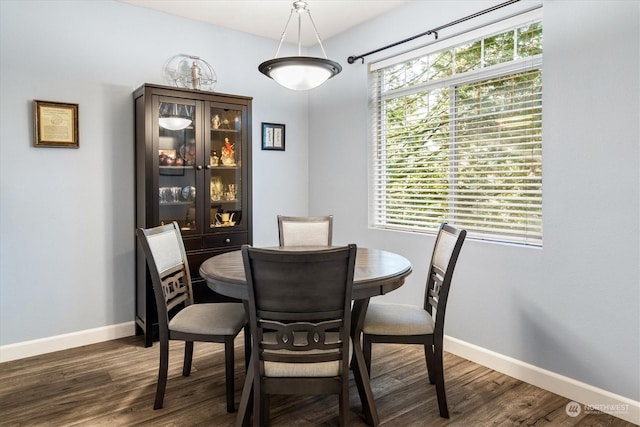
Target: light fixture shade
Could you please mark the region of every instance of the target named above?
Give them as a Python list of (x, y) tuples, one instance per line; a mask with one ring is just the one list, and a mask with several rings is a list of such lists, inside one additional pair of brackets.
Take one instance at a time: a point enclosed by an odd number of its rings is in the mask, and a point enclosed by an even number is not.
[(266, 61), (259, 65), (259, 71), (274, 80), (281, 85), (289, 89), (301, 91), (315, 88), (339, 73), (342, 69), (340, 64), (331, 60), (323, 58), (300, 56), (277, 58)]
[(180, 130), (184, 129), (190, 125), (192, 121), (188, 118), (176, 116), (171, 116), (167, 117), (159, 117), (159, 125), (164, 128), (170, 130)]

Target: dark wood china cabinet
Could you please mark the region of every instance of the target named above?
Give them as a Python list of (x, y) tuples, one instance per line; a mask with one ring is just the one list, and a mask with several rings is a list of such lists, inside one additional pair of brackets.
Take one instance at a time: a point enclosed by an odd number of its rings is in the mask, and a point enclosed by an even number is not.
[[(134, 91), (135, 127), (136, 206), (136, 227), (147, 228), (175, 221), (179, 222), (188, 258), (196, 302), (217, 302), (226, 298), (211, 291), (199, 275), (201, 262), (214, 255), (239, 248), (243, 243), (252, 244), (251, 167), (251, 97), (241, 96), (146, 84)], [(157, 333), (157, 313), (151, 283), (144, 254), (136, 242), (136, 305), (135, 311), (136, 333), (145, 335), (145, 345), (150, 346)]]

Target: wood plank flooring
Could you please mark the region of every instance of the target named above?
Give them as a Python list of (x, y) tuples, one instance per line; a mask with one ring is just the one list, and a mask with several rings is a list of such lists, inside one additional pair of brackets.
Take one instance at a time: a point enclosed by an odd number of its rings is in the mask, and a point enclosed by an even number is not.
[[(157, 376), (158, 344), (144, 349), (141, 336), (111, 341), (0, 364), (0, 426), (232, 426), (236, 415), (226, 413), (225, 398), (223, 345), (210, 343), (196, 343), (191, 377), (181, 377), (183, 343), (171, 342), (169, 375), (164, 407), (161, 411), (152, 409)], [(604, 414), (585, 414), (572, 418), (566, 414), (565, 407), (569, 400), (450, 354), (445, 354), (445, 371), (450, 417), (449, 421), (439, 417), (434, 386), (428, 383), (423, 353), (419, 346), (377, 344), (373, 348), (372, 386), (382, 426), (508, 426), (515, 425), (538, 426), (633, 426), (623, 420)], [(337, 396), (272, 396), (270, 416), (272, 426), (334, 426), (338, 424)], [(243, 344), (240, 336), (236, 341), (236, 406), (239, 400), (244, 379)], [(353, 379), (350, 394), (352, 426), (364, 426), (360, 404)]]

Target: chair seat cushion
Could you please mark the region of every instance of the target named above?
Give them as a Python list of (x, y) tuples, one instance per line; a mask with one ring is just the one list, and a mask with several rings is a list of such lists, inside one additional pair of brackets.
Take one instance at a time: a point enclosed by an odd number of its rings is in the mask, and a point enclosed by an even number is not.
[(176, 314), (169, 322), (169, 330), (187, 333), (213, 335), (229, 335), (234, 336), (238, 334), (246, 322), (246, 317), (243, 305), (239, 303), (204, 303), (200, 304), (192, 304), (186, 307)]
[[(264, 364), (265, 376), (270, 377), (332, 377), (340, 375), (340, 361), (321, 362), (311, 363), (289, 363), (265, 361)], [(335, 332), (328, 332), (326, 342), (334, 342), (338, 340), (339, 333)], [(262, 338), (267, 342), (271, 341), (275, 342), (275, 333), (266, 333)], [(286, 350), (275, 350), (274, 352), (281, 352), (287, 354), (300, 354), (300, 351)], [(307, 350), (306, 354), (315, 354), (322, 353), (323, 350)], [(350, 339), (349, 346), (349, 360), (351, 360), (352, 352), (352, 343)]]
[(368, 307), (363, 328), (364, 334), (381, 335), (423, 335), (432, 334), (434, 330), (434, 323), (433, 319), (429, 313), (421, 307), (407, 304), (379, 303), (372, 303)]

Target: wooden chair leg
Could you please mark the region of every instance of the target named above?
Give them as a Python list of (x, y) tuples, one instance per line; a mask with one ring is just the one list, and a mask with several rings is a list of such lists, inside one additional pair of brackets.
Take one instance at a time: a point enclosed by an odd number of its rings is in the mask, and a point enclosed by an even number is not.
[(251, 360), (247, 367), (244, 385), (239, 406), (239, 411), (236, 418), (235, 427), (245, 427), (251, 425), (249, 423), (251, 415), (253, 403), (253, 390), (254, 372)]
[(182, 376), (189, 376), (191, 371), (192, 364), (193, 350), (194, 342), (190, 341), (185, 342), (185, 347), (183, 365), (183, 369)]
[(225, 340), (225, 373), (227, 409), (229, 413), (235, 412), (234, 390), (235, 388), (234, 379), (235, 375), (234, 362), (234, 337), (227, 337)]
[(163, 401), (166, 387), (168, 370), (168, 362), (169, 350), (168, 341), (164, 340), (161, 340), (159, 349), (160, 353), (158, 375), (157, 387), (154, 405), (154, 409), (161, 409), (163, 406)]
[(261, 380), (259, 376), (254, 374), (253, 397), (253, 427), (263, 427), (264, 423), (263, 417), (264, 415), (262, 408), (263, 408), (263, 400), (264, 396), (262, 394), (261, 386), (260, 384)]
[(260, 404), (262, 416), (261, 417), (261, 426), (265, 427), (270, 425), (270, 395), (268, 394), (263, 394), (263, 396), (261, 400), (261, 406)]
[(434, 371), (434, 367), (436, 364), (434, 352), (432, 344), (424, 344), (424, 350), (427, 368), (429, 380), (431, 384), (434, 384), (436, 380), (436, 376)]
[(343, 379), (343, 383), (341, 387), (341, 391), (339, 395), (339, 423), (340, 427), (345, 427), (349, 425), (350, 405), (349, 398), (349, 394), (348, 375), (347, 378)]
[(440, 416), (448, 419), (449, 415), (444, 381), (443, 358), (442, 347), (435, 346), (434, 351), (434, 365), (435, 381), (438, 404), (439, 408)]
[(369, 336), (365, 334), (363, 334), (363, 354), (368, 375), (371, 377), (371, 362), (372, 344), (371, 340)]
[(251, 354), (251, 337), (249, 327), (247, 324), (243, 329), (244, 329), (244, 339), (245, 361), (245, 368), (248, 368), (250, 362)]

